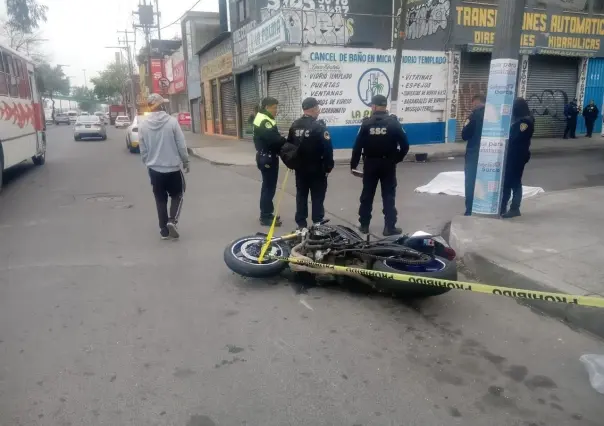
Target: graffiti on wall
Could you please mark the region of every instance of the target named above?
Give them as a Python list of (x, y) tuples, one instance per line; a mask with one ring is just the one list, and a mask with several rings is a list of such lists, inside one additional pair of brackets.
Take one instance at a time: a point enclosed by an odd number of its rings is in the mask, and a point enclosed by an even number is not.
[(440, 30), (445, 30), (447, 29), (450, 12), (450, 0), (429, 0), (426, 2), (409, 7), (408, 12), (408, 18), (406, 35), (408, 40), (420, 39), (435, 34)]
[(549, 90), (544, 90), (539, 94), (533, 94), (528, 97), (527, 102), (532, 113), (536, 118), (541, 117), (547, 117), (553, 120), (560, 121), (565, 121), (564, 110), (565, 105), (568, 103), (569, 99), (567, 94), (565, 91), (557, 89), (552, 90), (548, 89)]
[(349, 0), (268, 0), (266, 8), (262, 9), (262, 21), (275, 14), (282, 12), (288, 33), (289, 44), (336, 45), (346, 45), (354, 34), (354, 19), (346, 16), (349, 11)]
[(294, 85), (290, 86), (286, 81), (280, 84), (278, 89), (276, 98), (279, 102), (277, 120), (279, 123), (279, 128), (281, 132), (287, 133), (288, 130), (292, 122), (301, 116), (300, 97), (300, 93), (298, 87)]

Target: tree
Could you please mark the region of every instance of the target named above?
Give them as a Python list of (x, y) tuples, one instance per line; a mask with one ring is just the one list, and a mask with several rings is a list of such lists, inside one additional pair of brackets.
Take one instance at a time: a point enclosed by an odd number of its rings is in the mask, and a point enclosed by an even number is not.
[(47, 22), (47, 15), (48, 7), (44, 5), (40, 5), (37, 0), (6, 0), (8, 18), (11, 26), (15, 29), (27, 34), (31, 33), (39, 28), (40, 22)]
[(43, 40), (39, 32), (27, 33), (14, 26), (11, 22), (5, 19), (0, 19), (0, 37), (8, 46), (17, 51), (24, 52), (30, 56), (30, 52), (38, 53), (38, 48)]
[[(98, 76), (91, 79), (91, 81), (94, 85), (94, 93), (98, 99), (106, 99), (113, 103), (121, 103), (127, 98), (128, 88), (129, 87), (127, 83), (130, 77), (127, 64), (112, 62)], [(121, 97), (121, 100), (117, 99)]]
[(70, 91), (70, 85), (69, 80), (65, 75), (61, 66), (57, 65), (53, 67), (47, 62), (43, 62), (37, 66), (36, 82), (40, 93), (44, 96), (49, 97), (52, 103), (52, 118), (54, 121), (55, 111), (55, 107), (54, 94), (62, 94), (68, 96)]
[(78, 102), (78, 106), (80, 110), (89, 112), (90, 113), (94, 112), (97, 108), (99, 102), (95, 97), (94, 91), (84, 86), (72, 87), (72, 95)]

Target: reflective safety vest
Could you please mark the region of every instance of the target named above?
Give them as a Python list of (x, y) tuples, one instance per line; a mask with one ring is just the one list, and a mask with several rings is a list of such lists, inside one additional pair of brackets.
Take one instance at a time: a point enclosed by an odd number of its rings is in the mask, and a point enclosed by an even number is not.
[(253, 126), (256, 127), (260, 127), (260, 126), (265, 120), (269, 121), (272, 126), (276, 126), (276, 120), (261, 112), (258, 112), (253, 122)]

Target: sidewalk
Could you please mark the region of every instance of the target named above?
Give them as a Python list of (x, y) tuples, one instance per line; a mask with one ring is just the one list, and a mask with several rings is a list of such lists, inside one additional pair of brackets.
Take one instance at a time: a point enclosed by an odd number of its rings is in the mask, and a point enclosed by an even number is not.
[[(255, 165), (255, 150), (252, 140), (240, 140), (221, 136), (197, 134), (185, 131), (189, 153), (213, 164), (220, 165), (251, 166)], [(532, 153), (537, 155), (544, 154), (557, 154), (572, 151), (604, 149), (604, 139), (597, 135), (592, 139), (581, 137), (573, 140), (555, 139), (533, 139), (531, 149)], [(431, 161), (463, 156), (465, 152), (465, 143), (449, 143), (445, 144), (412, 145), (409, 153), (404, 161), (415, 161), (415, 153), (426, 153)], [(335, 164), (349, 164), (352, 149), (338, 149), (334, 151)]]
[[(604, 229), (602, 225), (602, 200), (604, 196), (604, 186), (552, 192), (523, 201), (521, 217), (509, 220), (472, 217), (457, 217), (452, 221), (450, 235), (451, 243), (466, 266), (476, 275), (479, 282), (510, 287), (604, 297)], [(604, 311), (600, 309), (521, 299), (523, 303), (528, 304), (543, 312), (555, 316), (572, 325), (578, 326), (604, 338)]]

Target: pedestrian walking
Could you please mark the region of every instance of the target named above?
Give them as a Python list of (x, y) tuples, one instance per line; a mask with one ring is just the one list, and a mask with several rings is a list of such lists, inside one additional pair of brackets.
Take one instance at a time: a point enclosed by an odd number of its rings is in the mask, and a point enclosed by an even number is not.
[(484, 117), (486, 99), (483, 94), (478, 94), (472, 97), (472, 110), (465, 122), (461, 135), (463, 140), (467, 142), (465, 156), (464, 174), (465, 180), (465, 216), (471, 216), (472, 210), (476, 179), (480, 146)]
[(576, 138), (576, 132), (577, 120), (578, 112), (577, 99), (575, 98), (565, 106), (564, 110), (564, 114), (566, 119), (566, 126), (563, 138), (567, 140), (570, 135), (570, 138)]
[(586, 131), (586, 136), (590, 138), (592, 137), (593, 130), (595, 122), (599, 115), (599, 111), (592, 98), (589, 103), (583, 110), (582, 114), (585, 120), (586, 127), (587, 133)]
[[(520, 206), (522, 199), (522, 178), (525, 166), (530, 161), (530, 146), (531, 140), (534, 130), (534, 119), (530, 112), (529, 106), (525, 99), (521, 98), (516, 98), (513, 104), (512, 113), (512, 119), (506, 157), (502, 199), (500, 213), (503, 218), (511, 218), (520, 216)], [(507, 209), (510, 196), (512, 197), (510, 209)]]
[[(165, 111), (165, 101), (163, 97), (155, 93), (148, 96), (148, 106), (150, 113), (139, 124), (140, 149), (141, 159), (147, 167), (156, 203), (161, 239), (172, 238), (179, 239), (178, 223), (183, 203), (183, 197), (186, 187), (183, 171), (189, 173), (189, 160), (185, 138), (177, 120)], [(172, 199), (168, 213), (168, 198)]]
[[(274, 218), (274, 210), (273, 199), (275, 194), (278, 181), (279, 163), (279, 153), (281, 148), (285, 142), (285, 138), (281, 136), (278, 130), (275, 118), (278, 111), (278, 100), (271, 97), (265, 97), (261, 103), (261, 109), (256, 115), (253, 122), (253, 138), (256, 150), (256, 162), (262, 176), (262, 182), (260, 200), (260, 216), (259, 221), (262, 226), (271, 226)], [(276, 227), (283, 224), (278, 216), (275, 222)]]
[(329, 131), (323, 122), (318, 120), (320, 109), (318, 101), (312, 97), (308, 97), (302, 102), (303, 116), (294, 121), (288, 133), (287, 141), (281, 152), (285, 165), (295, 170), (296, 182), (296, 207), (295, 220), (299, 229), (307, 228), (308, 208), (308, 197), (310, 192), (312, 210), (311, 215), (312, 223), (321, 223), (325, 217), (324, 204), (327, 188), (328, 175), (334, 168), (333, 150)]
[(403, 160), (409, 150), (408, 139), (396, 115), (389, 115), (387, 111), (387, 98), (382, 95), (374, 95), (371, 100), (372, 115), (363, 120), (354, 145), (350, 165), (353, 176), (358, 173), (357, 168), (363, 156), (363, 189), (360, 197), (359, 218), (359, 229), (362, 233), (369, 234), (369, 227), (372, 216), (373, 202), (378, 182), (381, 184), (381, 188), (385, 226), (383, 232), (383, 236), (397, 235), (402, 233), (401, 228), (396, 227), (397, 213), (395, 202), (397, 181), (396, 176), (396, 165)]

